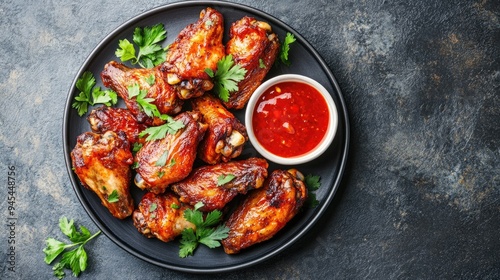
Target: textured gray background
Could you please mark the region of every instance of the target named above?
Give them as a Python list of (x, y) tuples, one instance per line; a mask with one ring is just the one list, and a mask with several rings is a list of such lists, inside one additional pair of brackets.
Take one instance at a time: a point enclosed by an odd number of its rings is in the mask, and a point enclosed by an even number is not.
[[(253, 268), (223, 275), (203, 276), (209, 279), (354, 279), (449, 278), (472, 279), (500, 279), (500, 92), (500, 21), (500, 3), (494, 0), (452, 1), (384, 1), (325, 0), (283, 1), (257, 0), (253, 1), (235, 1), (261, 9), (282, 20), (303, 35), (320, 53), (338, 79), (349, 109), (352, 133), (349, 162), (341, 188), (327, 214), (308, 236), (285, 253)], [(0, 279), (51, 279), (52, 270), (43, 261), (44, 240), (49, 236), (61, 237), (56, 223), (62, 215), (73, 218), (93, 231), (98, 230), (79, 203), (66, 172), (63, 154), (61, 129), (67, 92), (79, 68), (98, 42), (123, 22), (140, 13), (171, 1), (68, 1), (4, 1), (0, 3), (0, 186)], [(155, 279), (195, 279), (201, 277), (160, 268), (133, 257), (102, 235), (88, 245), (89, 267), (81, 279)], [(17, 182), (16, 273), (7, 270), (7, 174), (9, 165), (15, 165)]]

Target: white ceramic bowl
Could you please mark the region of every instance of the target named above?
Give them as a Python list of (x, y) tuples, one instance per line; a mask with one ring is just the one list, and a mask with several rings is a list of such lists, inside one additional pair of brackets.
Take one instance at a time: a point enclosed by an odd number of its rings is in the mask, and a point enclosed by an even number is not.
[[(273, 162), (284, 165), (293, 165), (305, 163), (315, 159), (325, 152), (332, 142), (336, 133), (338, 125), (338, 114), (336, 106), (329, 92), (318, 82), (306, 76), (294, 74), (284, 74), (272, 78), (261, 84), (252, 95), (248, 102), (245, 114), (245, 123), (249, 139), (257, 152), (267, 159)], [(284, 157), (273, 154), (262, 146), (256, 138), (253, 128), (253, 121), (252, 123), (254, 109), (261, 95), (269, 88), (275, 85), (284, 82), (296, 82), (308, 84), (318, 90), (318, 91), (323, 97), (328, 107), (329, 115), (328, 126), (325, 134), (317, 146), (308, 152), (304, 154), (292, 157)]]

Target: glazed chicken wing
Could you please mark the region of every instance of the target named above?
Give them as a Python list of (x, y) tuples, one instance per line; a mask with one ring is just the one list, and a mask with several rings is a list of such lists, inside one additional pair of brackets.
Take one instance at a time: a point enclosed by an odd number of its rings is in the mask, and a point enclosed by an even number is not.
[[(182, 204), (176, 196), (170, 192), (166, 192), (162, 194), (156, 194), (149, 192), (144, 195), (139, 204), (137, 209), (133, 212), (133, 219), (134, 225), (138, 230), (142, 234), (149, 238), (155, 237), (164, 242), (169, 242), (182, 233), (183, 230), (187, 228), (195, 228), (195, 225), (187, 221), (184, 217), (184, 211), (190, 207), (188, 205)], [(176, 205), (176, 207), (171, 205)]]
[(274, 63), (279, 50), (279, 41), (277, 35), (272, 32), (272, 28), (268, 23), (257, 20), (251, 17), (244, 17), (231, 25), (230, 33), (230, 39), (226, 45), (226, 54), (233, 56), (234, 62), (247, 70), (246, 74), (243, 80), (238, 83), (238, 91), (231, 93), (228, 102), (225, 102), (226, 107), (232, 109), (239, 109), (243, 108), (256, 88), (260, 85), (262, 81)]
[[(78, 136), (76, 147), (71, 151), (72, 164), (75, 172), (83, 185), (97, 194), (103, 204), (115, 218), (123, 219), (131, 215), (134, 209), (133, 200), (129, 192), (129, 188), (131, 177), (131, 171), (130, 166), (133, 162), (133, 157), (130, 151), (129, 144), (123, 132), (116, 133), (111, 131), (102, 134), (98, 134), (91, 132), (87, 132)], [(113, 199), (117, 196), (117, 200)]]
[(186, 26), (179, 34), (175, 41), (170, 45), (166, 59), (161, 68), (166, 74), (168, 83), (176, 86), (180, 98), (187, 99), (202, 95), (204, 92), (212, 89), (213, 84), (209, 76), (205, 73), (205, 69), (209, 68), (215, 71), (218, 61), (225, 56), (225, 51), (223, 43), (222, 45), (223, 29), (223, 16), (217, 11), (211, 8), (207, 8), (201, 11), (199, 20), (195, 23)]
[(275, 170), (265, 182), (262, 188), (252, 191), (244, 201), (231, 215), (225, 225), (230, 228), (227, 239), (222, 240), (224, 251), (228, 254), (236, 254), (241, 250), (257, 243), (270, 239), (290, 221), (296, 214), (302, 206), (307, 197), (307, 190), (303, 180), (303, 175), (296, 170), (285, 171), (283, 170)]
[(160, 113), (171, 115), (179, 113), (182, 108), (183, 101), (178, 98), (175, 89), (164, 80), (163, 72), (159, 71), (159, 66), (151, 69), (135, 68), (130, 68), (121, 63), (115, 61), (111, 61), (105, 65), (104, 69), (101, 73), (101, 77), (103, 85), (115, 91), (125, 102), (127, 107), (135, 117), (139, 123), (143, 123), (149, 126), (154, 125), (159, 125), (165, 122), (157, 117), (148, 116), (137, 101), (137, 97), (129, 98), (129, 88), (137, 84), (140, 90), (147, 90), (146, 98), (151, 98), (155, 100), (151, 103), (155, 105)]
[(174, 120), (183, 122), (184, 127), (173, 134), (168, 133), (164, 138), (157, 140), (146, 142), (141, 149), (137, 152), (135, 160), (138, 164), (135, 182), (139, 188), (148, 190), (155, 193), (162, 193), (171, 184), (179, 181), (187, 177), (191, 171), (196, 157), (198, 144), (202, 139), (207, 128), (205, 124), (201, 123), (201, 116), (199, 112), (192, 112), (188, 111), (177, 115)]
[[(171, 189), (180, 196), (182, 202), (194, 205), (199, 202), (203, 202), (204, 206), (199, 209), (202, 211), (211, 211), (217, 209), (221, 209), (239, 193), (246, 194), (248, 190), (260, 188), (268, 174), (267, 170), (268, 164), (266, 160), (259, 158), (251, 158), (246, 160), (234, 161), (213, 165), (203, 166), (193, 171), (189, 177), (182, 181), (172, 185)], [(219, 183), (219, 176), (235, 175), (231, 181), (221, 185)]]
[(206, 135), (199, 148), (198, 157), (208, 164), (215, 164), (221, 162), (226, 162), (240, 155), (243, 149), (244, 144), (248, 139), (245, 126), (231, 113), (224, 107), (219, 99), (212, 96), (207, 94), (192, 100), (192, 109), (200, 112), (208, 126)]
[(147, 126), (138, 122), (129, 110), (122, 108), (103, 106), (99, 107), (99, 108), (92, 110), (87, 119), (91, 126), (91, 128), (94, 132), (103, 134), (107, 131), (112, 131), (116, 132), (121, 131), (125, 133), (130, 144), (137, 143), (143, 143), (145, 139), (138, 136), (140, 132), (147, 128)]

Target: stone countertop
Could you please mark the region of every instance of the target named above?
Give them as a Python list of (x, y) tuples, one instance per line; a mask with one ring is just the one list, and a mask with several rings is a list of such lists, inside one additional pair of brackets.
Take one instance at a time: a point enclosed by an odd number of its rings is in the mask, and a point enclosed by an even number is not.
[[(301, 34), (316, 48), (338, 80), (349, 111), (351, 127), (349, 161), (340, 189), (326, 214), (307, 236), (284, 253), (258, 266), (231, 273), (202, 276), (207, 279), (494, 279), (500, 279), (500, 60), (500, 5), (494, 0), (426, 1), (389, 1), (315, 0), (293, 1), (250, 0), (237, 2), (260, 9), (282, 20)], [(78, 70), (92, 50), (105, 36), (125, 21), (143, 12), (172, 1), (73, 1), (3, 1), (0, 5), (0, 60), (3, 65), (0, 71), (0, 181), (0, 215), (3, 223), (0, 232), (0, 279), (53, 279), (51, 267), (43, 262), (45, 239), (50, 236), (62, 238), (57, 225), (60, 216), (71, 217), (94, 232), (97, 228), (80, 204), (67, 175), (63, 156), (62, 123), (67, 93)], [(194, 279), (202, 277), (157, 267), (132, 256), (102, 235), (88, 244), (89, 264), (81, 279), (156, 279)], [(9, 204), (9, 170), (15, 167), (15, 204)], [(15, 227), (10, 226), (9, 209), (16, 212)], [(15, 255), (15, 265), (8, 264), (13, 251)]]

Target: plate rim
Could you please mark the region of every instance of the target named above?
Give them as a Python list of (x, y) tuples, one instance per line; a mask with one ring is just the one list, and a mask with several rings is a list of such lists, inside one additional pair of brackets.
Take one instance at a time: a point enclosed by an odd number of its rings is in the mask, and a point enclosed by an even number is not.
[[(183, 272), (196, 273), (217, 273), (234, 271), (250, 267), (272, 258), (288, 249), (313, 228), (324, 214), (330, 205), (341, 184), (347, 163), (350, 143), (350, 130), (349, 115), (342, 91), (334, 75), (324, 60), (314, 47), (297, 31), (276, 17), (257, 8), (244, 4), (213, 0), (211, 1), (187, 1), (170, 3), (154, 7), (138, 14), (127, 20), (115, 28), (101, 40), (92, 50), (76, 73), (67, 95), (63, 118), (62, 131), (64, 156), (66, 168), (72, 187), (76, 194), (80, 203), (96, 226), (116, 245), (130, 254), (142, 260), (160, 267)], [(295, 37), (303, 42), (305, 48), (314, 56), (337, 93), (335, 96), (339, 102), (338, 106), (343, 115), (343, 125), (345, 129), (345, 136), (342, 140), (343, 145), (338, 168), (338, 174), (332, 184), (332, 190), (328, 192), (324, 199), (325, 203), (318, 205), (316, 211), (307, 224), (300, 228), (295, 236), (290, 239), (286, 240), (270, 252), (259, 256), (242, 264), (208, 269), (180, 267), (160, 262), (145, 256), (121, 240), (107, 227), (90, 207), (83, 197), (82, 190), (78, 187), (80, 184), (72, 174), (69, 138), (69, 113), (72, 109), (73, 92), (78, 79), (88, 67), (92, 60), (116, 35), (136, 22), (141, 20), (150, 15), (177, 8), (187, 8), (200, 5), (213, 6), (222, 6), (226, 8), (233, 8), (249, 12), (264, 18), (272, 19), (274, 24), (285, 30), (292, 30)]]

